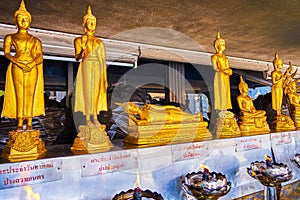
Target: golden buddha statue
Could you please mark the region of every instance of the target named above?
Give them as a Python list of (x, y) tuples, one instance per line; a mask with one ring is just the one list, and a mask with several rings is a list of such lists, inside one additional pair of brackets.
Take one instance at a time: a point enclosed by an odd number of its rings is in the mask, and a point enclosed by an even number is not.
[(182, 142), (195, 141), (199, 141), (212, 138), (211, 134), (207, 128), (208, 122), (203, 121), (202, 113), (196, 114), (190, 114), (185, 112), (178, 107), (170, 105), (165, 105), (163, 106), (151, 104), (146, 104), (141, 107), (132, 102), (127, 102), (126, 104), (122, 104), (118, 103), (118, 105), (123, 106), (124, 110), (129, 116), (128, 136), (124, 140), (125, 143), (136, 145), (159, 145)]
[(293, 130), (295, 129), (294, 124), (290, 117), (285, 115), (281, 114), (281, 109), (283, 97), (283, 89), (286, 82), (288, 80), (287, 77), (291, 74), (292, 70), (292, 66), (289, 67), (284, 74), (281, 71), (283, 64), (282, 60), (279, 57), (277, 52), (273, 61), (274, 69), (271, 74), (272, 78), (272, 109), (275, 110), (277, 115), (275, 120), (271, 123), (271, 129), (275, 130), (276, 131), (282, 131)]
[[(27, 120), (27, 130), (32, 130), (32, 117), (42, 115), (45, 113), (44, 107), (43, 74), (42, 62), (43, 64), (42, 46), (41, 41), (37, 38), (29, 34), (28, 32), (31, 22), (31, 14), (27, 11), (23, 0), (22, 0), (19, 8), (14, 15), (14, 20), (18, 29), (17, 33), (6, 35), (4, 39), (4, 55), (10, 62), (7, 70), (6, 79), (6, 83), (4, 103), (2, 115), (9, 118), (18, 118), (18, 125), (17, 130), (23, 130), (23, 124), (24, 120)], [(12, 46), (15, 50), (15, 55), (11, 54)]]
[(221, 111), (218, 114), (217, 122), (215, 127), (215, 131), (218, 138), (224, 138), (240, 136), (240, 132), (233, 113), (226, 109), (232, 109), (231, 99), (230, 84), (230, 75), (232, 75), (232, 71), (230, 68), (228, 58), (223, 53), (226, 47), (225, 44), (225, 40), (220, 37), (220, 33), (218, 31), (216, 40), (214, 41), (214, 45), (216, 52), (215, 54), (211, 56), (211, 60), (213, 68), (216, 72), (215, 71), (214, 84), (214, 104), (215, 110)]
[[(19, 8), (14, 14), (14, 19), (17, 29), (18, 29), (16, 33), (6, 35), (4, 39), (4, 55), (10, 62), (7, 70), (6, 77), (5, 92), (3, 109), (1, 115), (10, 118), (17, 118), (17, 130), (9, 132), (9, 140), (3, 151), (3, 157), (4, 157), (11, 161), (15, 161), (35, 159), (43, 155), (46, 151), (44, 143), (39, 139), (40, 131), (32, 129), (32, 119), (33, 117), (45, 114), (44, 105), (43, 64), (42, 45), (40, 40), (28, 33), (32, 19), (30, 14), (26, 9), (24, 1), (22, 0)], [(28, 123), (24, 131), (23, 125), (25, 119)], [(12, 49), (15, 49), (15, 55), (11, 53)]]
[(214, 45), (216, 52), (211, 58), (212, 65), (214, 70), (216, 71), (214, 79), (214, 105), (216, 110), (225, 111), (228, 109), (232, 109), (231, 99), (230, 84), (230, 75), (232, 75), (232, 70), (231, 70), (229, 65), (228, 58), (223, 53), (224, 50), (225, 52), (225, 40), (220, 37), (220, 33), (218, 31), (216, 40), (214, 41)]
[(252, 99), (248, 96), (248, 84), (244, 82), (244, 81), (241, 75), (240, 77), (241, 81), (240, 79), (239, 89), (241, 94), (237, 97), (237, 100), (239, 107), (241, 111), (241, 116), (239, 119), (239, 126), (242, 133), (242, 135), (254, 135), (264, 133), (269, 133), (270, 131), (268, 124), (266, 120), (267, 119), (266, 114), (266, 112), (262, 110), (256, 110), (253, 103)]
[[(298, 86), (297, 88), (297, 82), (299, 82), (300, 78), (294, 79), (296, 80), (292, 79), (297, 75), (297, 70), (298, 72), (297, 68), (294, 73), (290, 76), (287, 78), (286, 83), (284, 86), (284, 94), (286, 94), (289, 106), (289, 110), (290, 114), (291, 117), (294, 122), (296, 129), (300, 129), (300, 96), (297, 92), (299, 88)], [(292, 67), (292, 65), (290, 62), (290, 67)]]
[(95, 36), (96, 22), (96, 18), (92, 13), (91, 7), (88, 6), (87, 12), (83, 19), (82, 25), (84, 29), (85, 33), (83, 36), (75, 38), (74, 42), (75, 52), (75, 59), (81, 62), (79, 66), (76, 78), (75, 93), (75, 99), (74, 112), (82, 112), (85, 117), (87, 126), (81, 125), (79, 127), (79, 132), (71, 149), (74, 152), (79, 153), (76, 151), (100, 152), (109, 150), (112, 146), (105, 130), (105, 125), (101, 125), (98, 121), (97, 116), (101, 111), (107, 111), (107, 83), (106, 60), (106, 55), (104, 42)]
[(105, 47), (103, 41), (95, 36), (96, 22), (96, 17), (92, 14), (91, 7), (89, 6), (86, 14), (83, 18), (82, 26), (83, 26), (85, 33), (82, 37), (75, 38), (74, 42), (75, 52), (75, 57), (77, 61), (81, 61), (76, 78), (75, 103), (74, 112), (81, 111), (86, 117), (86, 123), (88, 124), (92, 123), (90, 117), (92, 117), (94, 123), (99, 123), (97, 119), (97, 115), (101, 111), (107, 111), (107, 83), (106, 60), (106, 56)]
[(161, 124), (161, 123), (170, 124), (188, 122), (199, 122), (203, 121), (203, 118), (202, 113), (196, 114), (191, 114), (184, 112), (178, 107), (172, 106), (173, 105), (168, 105), (160, 106), (152, 104), (146, 104), (142, 107), (140, 107), (134, 103), (129, 101), (126, 105), (125, 111), (129, 114), (130, 118), (138, 125)]

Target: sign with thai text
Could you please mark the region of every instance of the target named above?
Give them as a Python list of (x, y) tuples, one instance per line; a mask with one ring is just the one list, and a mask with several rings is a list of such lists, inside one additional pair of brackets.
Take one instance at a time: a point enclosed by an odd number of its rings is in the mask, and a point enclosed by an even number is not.
[(176, 145), (172, 146), (172, 157), (173, 161), (178, 161), (191, 159), (195, 159), (201, 157), (205, 157), (207, 153), (207, 148), (204, 142), (198, 142), (200, 143), (196, 143), (184, 144)]
[(95, 175), (99, 174), (103, 174), (112, 172), (124, 170), (137, 168), (137, 151), (135, 150), (127, 150), (125, 151), (113, 152), (98, 154), (93, 154), (89, 156), (86, 156), (82, 158), (82, 175), (83, 177)]
[(4, 189), (28, 185), (60, 180), (62, 179), (62, 159), (54, 159), (48, 160), (49, 159), (45, 160), (28, 161), (24, 162), (16, 163), (0, 164), (0, 189)]
[(271, 135), (271, 140), (274, 145), (287, 144), (293, 143), (292, 142), (292, 134), (289, 132), (283, 132), (279, 133), (276, 133)]
[(259, 137), (255, 136), (250, 136), (252, 137), (247, 137), (237, 138), (236, 141), (236, 150), (237, 152), (250, 150), (254, 149), (258, 149), (262, 147), (261, 140), (260, 141)]

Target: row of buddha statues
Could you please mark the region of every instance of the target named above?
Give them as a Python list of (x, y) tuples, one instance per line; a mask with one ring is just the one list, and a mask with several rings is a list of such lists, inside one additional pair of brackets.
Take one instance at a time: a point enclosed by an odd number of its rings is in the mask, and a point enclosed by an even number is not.
[[(32, 118), (45, 114), (44, 102), (43, 69), (43, 62), (42, 43), (38, 38), (28, 33), (32, 19), (31, 15), (26, 9), (24, 0), (21, 0), (20, 7), (14, 14), (14, 19), (17, 29), (16, 33), (6, 35), (4, 39), (4, 55), (10, 62), (7, 70), (4, 101), (1, 117), (17, 118), (17, 129), (9, 132), (9, 140), (3, 151), (2, 155), (12, 161), (20, 159), (35, 159), (47, 152), (45, 146), (39, 137), (39, 131), (32, 128)], [(92, 13), (90, 5), (83, 19), (82, 24), (85, 34), (74, 39), (75, 59), (80, 62), (76, 78), (74, 98), (74, 112), (82, 112), (85, 117), (85, 125), (79, 126), (79, 132), (71, 149), (81, 151), (87, 150), (91, 152), (104, 151), (111, 149), (112, 145), (105, 131), (105, 125), (99, 123), (97, 116), (100, 111), (107, 111), (107, 80), (105, 47), (103, 41), (95, 36), (96, 18)], [(213, 135), (207, 130), (208, 123), (203, 121), (202, 114), (191, 114), (185, 113), (179, 108), (172, 106), (165, 106), (147, 105), (140, 107), (131, 103), (121, 105), (130, 116), (129, 131), (133, 131), (126, 140), (130, 143), (137, 144), (161, 143), (162, 144), (190, 139), (211, 139)], [(237, 98), (238, 104), (242, 113), (238, 125), (233, 114), (227, 110), (232, 109), (230, 89), (230, 77), (233, 73), (229, 65), (228, 59), (224, 53), (225, 47), (225, 40), (221, 38), (219, 31), (213, 45), (217, 51), (211, 58), (213, 68), (215, 72), (214, 83), (214, 106), (219, 112), (216, 130), (219, 137), (230, 137), (239, 136), (243, 133), (266, 133), (270, 131), (266, 120), (265, 111), (255, 109), (252, 100), (248, 95), (248, 86), (242, 78), (239, 86), (240, 94)], [(290, 130), (300, 127), (300, 118), (299, 97), (296, 84), (299, 79), (293, 80), (298, 71), (292, 73), (292, 64), (284, 74), (281, 72), (282, 62), (277, 53), (274, 60), (274, 70), (272, 74), (272, 107), (277, 113), (277, 118), (273, 125), (275, 130)], [(287, 116), (281, 114), (282, 99), (284, 94), (288, 95), (291, 111), (292, 120)], [(160, 135), (152, 134), (155, 130), (161, 131)], [(175, 136), (179, 140), (172, 140)]]
[[(225, 47), (225, 40), (220, 37), (220, 33), (218, 31), (217, 38), (214, 43), (216, 53), (211, 58), (212, 64), (215, 71), (214, 84), (214, 105), (216, 110), (218, 110), (218, 116), (216, 128), (216, 132), (219, 137), (231, 137), (243, 135), (251, 135), (271, 132), (270, 129), (275, 132), (278, 131), (286, 131), (298, 129), (300, 128), (300, 107), (299, 103), (300, 97), (297, 92), (297, 84), (299, 78), (295, 79), (298, 71), (295, 69), (293, 73), (293, 67), (291, 63), (284, 73), (282, 72), (283, 62), (279, 57), (278, 53), (276, 53), (273, 62), (274, 69), (271, 74), (272, 82), (272, 108), (276, 113), (276, 119), (269, 124), (267, 122), (266, 111), (262, 110), (256, 110), (256, 109), (250, 96), (248, 96), (248, 86), (241, 75), (239, 87), (240, 94), (237, 98), (237, 102), (240, 110), (240, 116), (237, 124), (233, 118), (234, 114), (226, 110), (232, 109), (230, 89), (230, 75), (233, 75), (229, 65), (228, 59), (224, 53)], [(282, 115), (282, 104), (284, 95), (287, 98), (290, 116)]]

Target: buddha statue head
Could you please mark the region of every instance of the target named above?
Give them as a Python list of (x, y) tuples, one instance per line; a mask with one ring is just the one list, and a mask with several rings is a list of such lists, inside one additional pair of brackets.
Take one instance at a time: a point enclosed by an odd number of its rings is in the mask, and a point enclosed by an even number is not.
[(87, 11), (88, 12), (84, 15), (83, 19), (82, 26), (86, 32), (87, 29), (95, 30), (96, 26), (96, 18), (92, 13), (91, 7), (89, 5)]
[(217, 52), (220, 51), (224, 51), (225, 49), (225, 41), (224, 39), (220, 37), (220, 32), (217, 32), (216, 40), (214, 42), (214, 46)]
[(244, 93), (248, 93), (248, 84), (245, 82), (244, 81), (242, 75), (240, 77), (239, 90), (241, 94)]
[(18, 16), (27, 16), (29, 20), (29, 24), (31, 23), (32, 19), (31, 15), (26, 9), (25, 5), (24, 0), (22, 0), (20, 4), (19, 8), (16, 12), (15, 10), (14, 16), (14, 20), (17, 25), (18, 20)]
[(277, 52), (275, 55), (275, 57), (273, 61), (274, 69), (281, 69), (282, 68), (282, 64), (283, 64), (281, 59), (279, 57)]

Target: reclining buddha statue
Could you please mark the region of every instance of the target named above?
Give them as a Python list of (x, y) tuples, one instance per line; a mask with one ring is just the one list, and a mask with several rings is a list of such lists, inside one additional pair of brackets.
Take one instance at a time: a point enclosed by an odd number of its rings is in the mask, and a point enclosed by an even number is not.
[(126, 143), (137, 145), (158, 145), (190, 141), (198, 141), (206, 139), (211, 139), (212, 135), (207, 128), (208, 122), (203, 121), (202, 113), (192, 114), (185, 112), (178, 107), (170, 105), (163, 105), (163, 106), (151, 104), (147, 104), (140, 106), (132, 102), (128, 102), (124, 104), (117, 104), (124, 108), (125, 112), (129, 114), (128, 136), (124, 140), (125, 144)]
[(262, 110), (256, 110), (253, 103), (252, 99), (248, 96), (248, 85), (243, 79), (241, 75), (240, 80), (239, 89), (241, 94), (237, 97), (237, 101), (240, 109), (241, 111), (241, 115), (239, 118), (239, 124), (242, 135), (254, 135), (264, 133), (269, 133), (270, 131), (267, 121), (266, 112)]
[(202, 122), (203, 118), (202, 113), (194, 114), (190, 114), (183, 111), (178, 107), (170, 105), (165, 105), (163, 106), (151, 104), (145, 104), (144, 106), (140, 107), (134, 103), (132, 102), (128, 102), (126, 106), (126, 110), (128, 113), (131, 119), (138, 125), (147, 125), (162, 124), (160, 123), (167, 124), (172, 124), (177, 123), (175, 124), (186, 122)]

